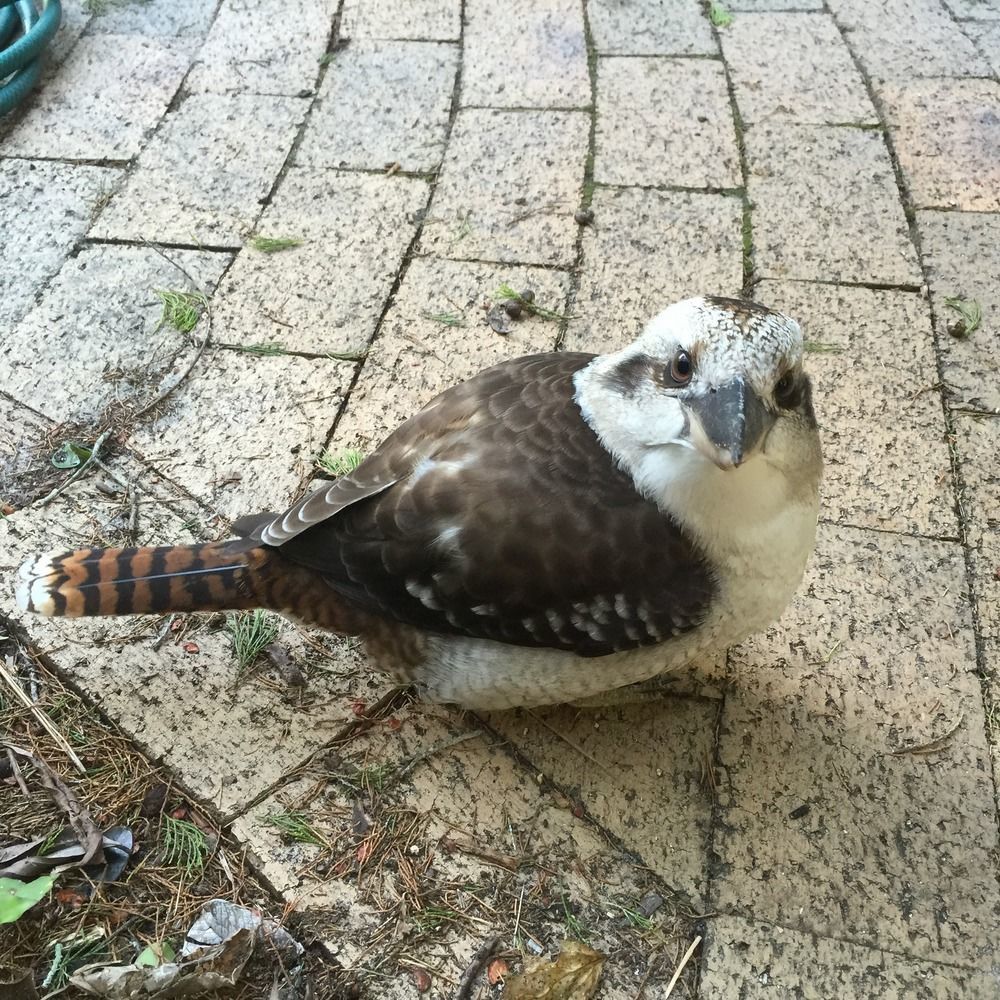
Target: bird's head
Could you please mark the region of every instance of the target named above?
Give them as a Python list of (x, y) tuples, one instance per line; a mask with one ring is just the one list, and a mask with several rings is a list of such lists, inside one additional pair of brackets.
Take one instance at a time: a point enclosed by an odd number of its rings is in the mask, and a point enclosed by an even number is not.
[(619, 352), (599, 357), (579, 375), (577, 399), (588, 422), (626, 470), (630, 471), (641, 489), (658, 499), (679, 483), (694, 483), (719, 491), (746, 490), (761, 481), (771, 491), (786, 493), (805, 490), (815, 496), (821, 470), (820, 448), (809, 379), (802, 369), (803, 338), (796, 321), (748, 301), (708, 297), (680, 301), (652, 319), (637, 340)]

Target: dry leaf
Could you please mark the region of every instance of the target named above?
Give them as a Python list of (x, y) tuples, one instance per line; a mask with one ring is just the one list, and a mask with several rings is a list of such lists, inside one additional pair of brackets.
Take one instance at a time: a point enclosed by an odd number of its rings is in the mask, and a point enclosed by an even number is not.
[(504, 991), (505, 1000), (589, 1000), (594, 996), (606, 957), (576, 940), (564, 940), (559, 955), (553, 962), (544, 957), (528, 962), (523, 973), (507, 979)]
[(489, 963), (487, 970), (487, 974), (488, 982), (492, 985), (502, 982), (509, 972), (509, 968), (506, 962), (501, 958), (496, 958)]

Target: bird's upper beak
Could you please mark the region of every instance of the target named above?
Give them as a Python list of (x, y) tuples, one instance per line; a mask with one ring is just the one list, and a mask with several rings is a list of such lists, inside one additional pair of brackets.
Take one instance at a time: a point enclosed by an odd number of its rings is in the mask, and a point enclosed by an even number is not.
[(774, 421), (774, 417), (767, 409), (759, 397), (743, 378), (738, 377), (725, 384), (697, 396), (687, 398), (684, 402), (690, 417), (689, 439), (692, 445), (719, 468), (725, 470), (740, 466), (755, 451)]

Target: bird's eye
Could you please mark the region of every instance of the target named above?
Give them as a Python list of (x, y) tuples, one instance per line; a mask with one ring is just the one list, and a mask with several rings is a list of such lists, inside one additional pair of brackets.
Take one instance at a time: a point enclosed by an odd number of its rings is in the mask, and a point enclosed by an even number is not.
[(674, 357), (667, 369), (668, 381), (677, 386), (685, 386), (690, 382), (693, 371), (693, 364), (689, 354), (681, 349)]
[(778, 381), (775, 385), (774, 390), (774, 395), (776, 403), (783, 408), (791, 408), (795, 406), (797, 402), (797, 382), (792, 372), (786, 372)]

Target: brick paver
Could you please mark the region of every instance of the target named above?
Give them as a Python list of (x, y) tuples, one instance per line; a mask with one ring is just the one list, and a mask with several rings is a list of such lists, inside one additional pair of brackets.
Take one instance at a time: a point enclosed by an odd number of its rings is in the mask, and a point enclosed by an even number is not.
[(3, 155), (73, 159), (129, 159), (135, 155), (165, 112), (187, 70), (189, 54), (185, 41), (136, 35), (101, 35), (81, 38), (47, 87), (48, 100), (33, 114), (21, 120), (3, 140)]
[(736, 143), (723, 69), (717, 61), (642, 57), (611, 57), (599, 59), (599, 82), (597, 92), (597, 126), (594, 175), (596, 180), (606, 184), (730, 188), (739, 185), (739, 168)]
[(186, 244), (237, 245), (250, 233), (308, 107), (302, 99), (245, 94), (231, 95), (202, 94), (189, 96), (163, 123), (136, 163), (136, 167), (121, 191), (110, 201), (91, 233), (98, 238), (143, 239)]
[(870, 123), (878, 120), (862, 79), (832, 19), (826, 14), (792, 14), (762, 13), (741, 15), (721, 36), (722, 48), (734, 82), (736, 97), (743, 120), (748, 123), (777, 119), (809, 124), (836, 123)]
[(296, 155), (296, 163), (310, 166), (383, 169), (394, 164), (407, 171), (429, 171), (439, 166), (444, 153), (446, 134), (460, 52), (454, 44), (440, 43), (359, 40), (336, 54), (320, 90), (307, 131)]
[(917, 284), (921, 275), (897, 191), (890, 158), (880, 132), (845, 128), (798, 126), (769, 123), (749, 128), (746, 138), (749, 166), (748, 192), (753, 206), (752, 220), (756, 270), (762, 275), (827, 281)]
[[(358, 970), (363, 996), (412, 1000), (423, 968), (435, 1000), (450, 998), (477, 947), (495, 931), (504, 948), (552, 955), (562, 937), (580, 935), (608, 955), (599, 1000), (659, 997), (696, 933), (704, 938), (672, 995), (711, 1000), (810, 997), (825, 1000), (990, 1000), (998, 994), (997, 783), (1000, 778), (1000, 347), (999, 0), (734, 0), (716, 25), (701, 0), (356, 0), (83, 4), (71, 1), (38, 92), (0, 131), (0, 612), (90, 699), (164, 764), (238, 840), (274, 894), (257, 902), (277, 916), (289, 905), (342, 965)], [(351, 643), (283, 624), (280, 638), (309, 677), (304, 689), (264, 668), (238, 676), (231, 641), (215, 617), (186, 619), (154, 645), (161, 618), (88, 622), (26, 618), (13, 610), (10, 579), (25, 554), (56, 546), (217, 538), (236, 515), (283, 505), (316, 482), (319, 451), (369, 450), (436, 392), (490, 364), (529, 352), (618, 348), (673, 299), (707, 293), (751, 296), (800, 319), (827, 461), (817, 550), (789, 611), (761, 636), (665, 681), (655, 701), (492, 714), (485, 718), (399, 701), (387, 720), (357, 721), (392, 689)], [(108, 470), (89, 472), (46, 507), (34, 503), (60, 479), (48, 457), (65, 436), (90, 443), (106, 428)], [(196, 287), (209, 297), (209, 313), (186, 335), (163, 323), (157, 290)], [(346, 850), (317, 867), (319, 848), (280, 836), (273, 815), (293, 809)], [(502, 284), (531, 291), (552, 316), (524, 316), (497, 332), (489, 318)], [(981, 307), (979, 329), (956, 337), (954, 299)], [(302, 242), (273, 255), (252, 246), (254, 235)], [(171, 385), (160, 406), (130, 417)]]
[[(90, 226), (94, 212), (99, 210), (101, 199), (117, 185), (122, 172), (118, 169), (11, 158), (0, 160), (0, 326), (9, 329), (31, 306), (39, 289), (58, 271), (64, 259)], [(46, 240), (38, 240), (38, 231), (46, 232)]]
[(575, 0), (509, 0), (503, 6), (501, 15), (492, 0), (466, 0), (465, 60), (461, 95), (463, 105), (498, 107), (580, 107), (591, 104), (582, 6)]

